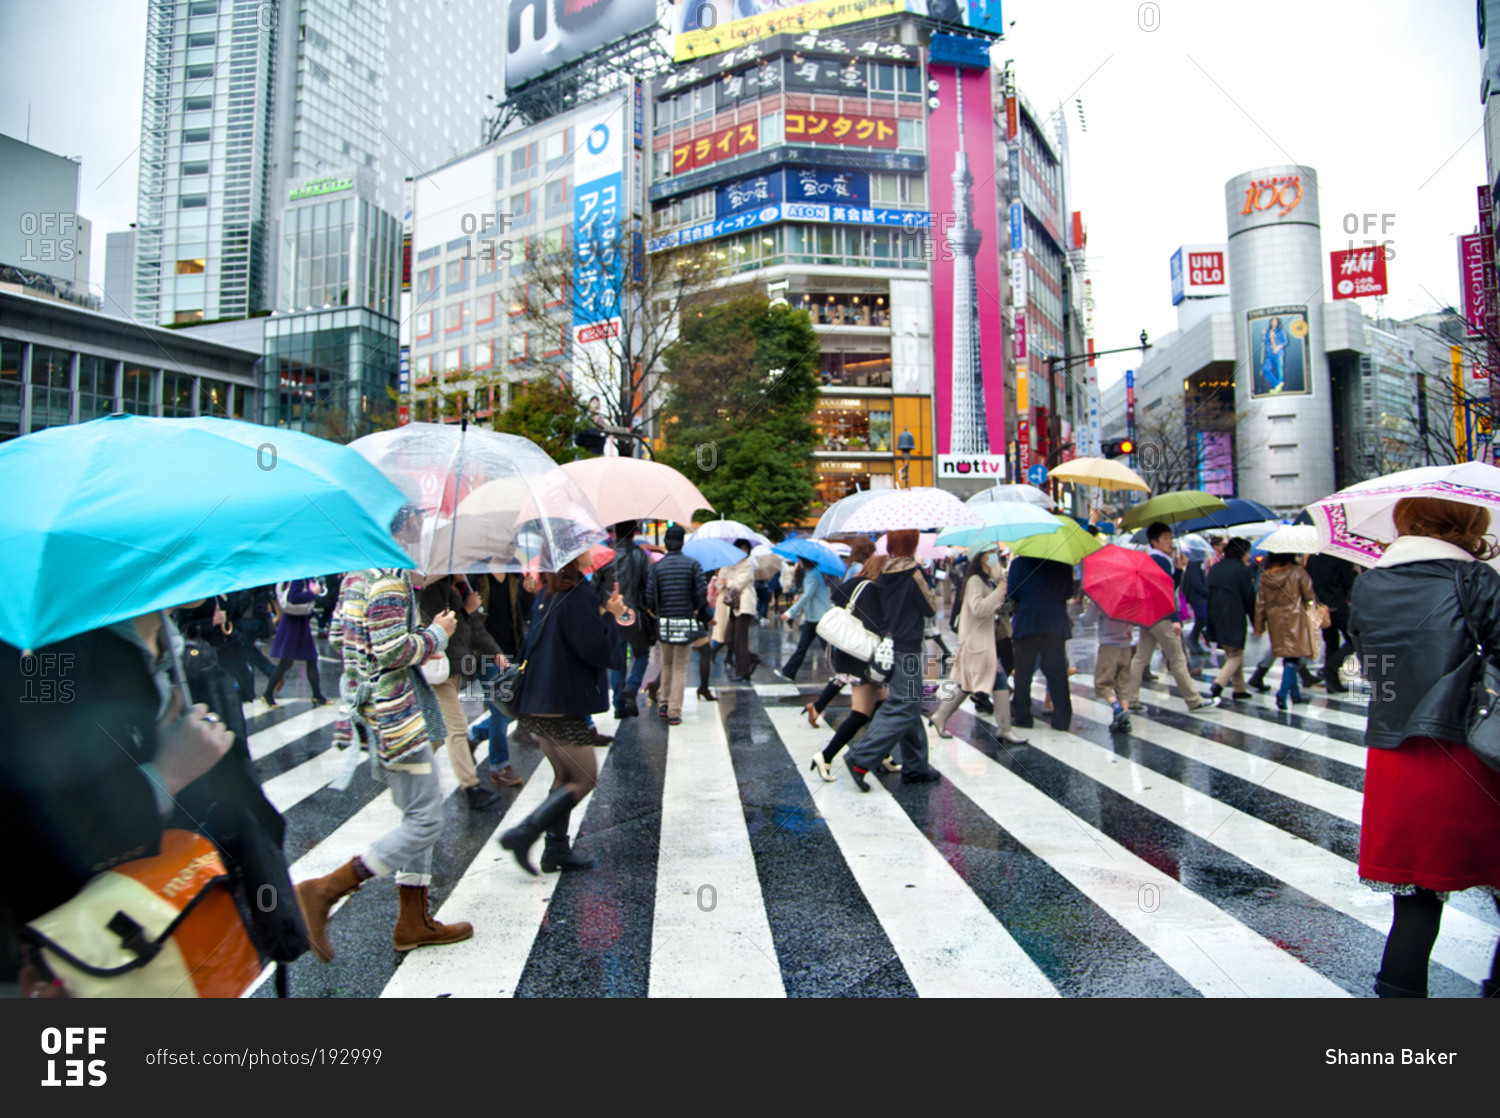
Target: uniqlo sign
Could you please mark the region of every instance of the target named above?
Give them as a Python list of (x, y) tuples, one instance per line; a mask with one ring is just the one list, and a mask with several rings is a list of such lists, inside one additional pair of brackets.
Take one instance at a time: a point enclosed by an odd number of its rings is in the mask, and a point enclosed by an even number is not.
[(1386, 294), (1388, 290), (1384, 246), (1368, 247), (1334, 251), (1330, 253), (1334, 300)]

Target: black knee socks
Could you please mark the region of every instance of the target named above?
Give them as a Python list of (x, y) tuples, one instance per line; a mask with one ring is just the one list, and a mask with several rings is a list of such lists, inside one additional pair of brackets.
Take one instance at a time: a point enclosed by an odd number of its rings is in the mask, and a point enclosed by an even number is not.
[(831, 680), (825, 687), (813, 704), (816, 711), (821, 714), (842, 688), (841, 684)]
[(713, 660), (713, 653), (711, 645), (705, 645), (698, 650), (698, 656), (700, 680), (700, 689), (708, 690)]
[(840, 722), (832, 738), (823, 752), (825, 762), (831, 762), (838, 753), (870, 719), (870, 716), (854, 710)]
[(1435, 892), (1423, 889), (1412, 895), (1394, 896), (1394, 918), (1383, 956), (1378, 982), (1416, 996), (1425, 996), (1428, 986), (1428, 974), (1430, 955), (1439, 931), (1443, 904)]

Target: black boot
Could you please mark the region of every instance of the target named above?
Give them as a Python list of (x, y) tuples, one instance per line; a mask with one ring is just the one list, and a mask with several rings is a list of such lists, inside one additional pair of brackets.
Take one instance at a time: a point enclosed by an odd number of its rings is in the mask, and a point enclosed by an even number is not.
[(710, 646), (706, 645), (698, 650), (698, 656), (700, 683), (697, 692), (698, 698), (704, 701), (713, 702), (717, 701), (717, 697), (709, 687), (714, 655)]
[(1257, 667), (1248, 683), (1249, 686), (1255, 690), (1264, 693), (1271, 691), (1271, 687), (1264, 682), (1268, 669), (1267, 667)]
[(1304, 664), (1298, 664), (1298, 675), (1303, 686), (1310, 689), (1319, 683), (1318, 677)]
[(499, 846), (512, 852), (520, 866), (535, 877), (538, 872), (529, 859), (529, 849), (548, 827), (560, 812), (565, 816), (571, 811), (572, 795), (565, 786), (552, 791), (538, 807), (517, 825), (503, 832), (499, 840)]
[(1426, 991), (1414, 991), (1396, 986), (1385, 981), (1378, 973), (1374, 985), (1374, 990), (1380, 998), (1424, 998), (1428, 996)]
[(550, 873), (559, 871), (588, 869), (593, 867), (594, 861), (578, 857), (570, 848), (568, 829), (571, 807), (571, 801), (567, 808), (556, 815), (547, 826), (545, 843), (540, 862), (543, 872)]
[(621, 693), (620, 700), (616, 714), (616, 718), (621, 719), (632, 717), (638, 717), (639, 711), (637, 700), (637, 692), (633, 689), (627, 689)]

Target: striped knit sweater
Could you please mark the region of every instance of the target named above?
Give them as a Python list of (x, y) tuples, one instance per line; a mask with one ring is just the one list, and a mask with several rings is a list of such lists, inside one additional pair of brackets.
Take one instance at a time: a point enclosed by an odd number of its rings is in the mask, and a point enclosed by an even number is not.
[[(390, 768), (429, 740), (441, 741), (447, 732), (436, 700), (418, 668), (424, 660), (447, 647), (447, 634), (435, 624), (423, 629), (417, 629), (414, 592), (406, 570), (373, 569), (346, 574), (331, 636), (342, 654), (343, 664), (340, 692), (355, 721), (368, 727), (377, 741), (376, 755), (383, 766)], [(352, 734), (341, 725), (335, 738)]]

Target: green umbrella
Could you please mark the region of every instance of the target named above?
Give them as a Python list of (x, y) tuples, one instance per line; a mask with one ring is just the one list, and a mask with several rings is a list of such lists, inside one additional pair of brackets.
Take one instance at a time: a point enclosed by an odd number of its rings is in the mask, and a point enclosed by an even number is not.
[(1121, 527), (1128, 529), (1140, 528), (1157, 521), (1169, 524), (1174, 522), (1196, 518), (1228, 507), (1222, 499), (1202, 491), (1186, 490), (1159, 494), (1138, 505), (1132, 506), (1121, 519)]
[(1069, 518), (1057, 517), (1061, 527), (1056, 533), (1033, 535), (1005, 545), (1014, 555), (1053, 560), (1072, 565), (1079, 563), (1083, 557), (1100, 549), (1103, 545), (1101, 541)]

